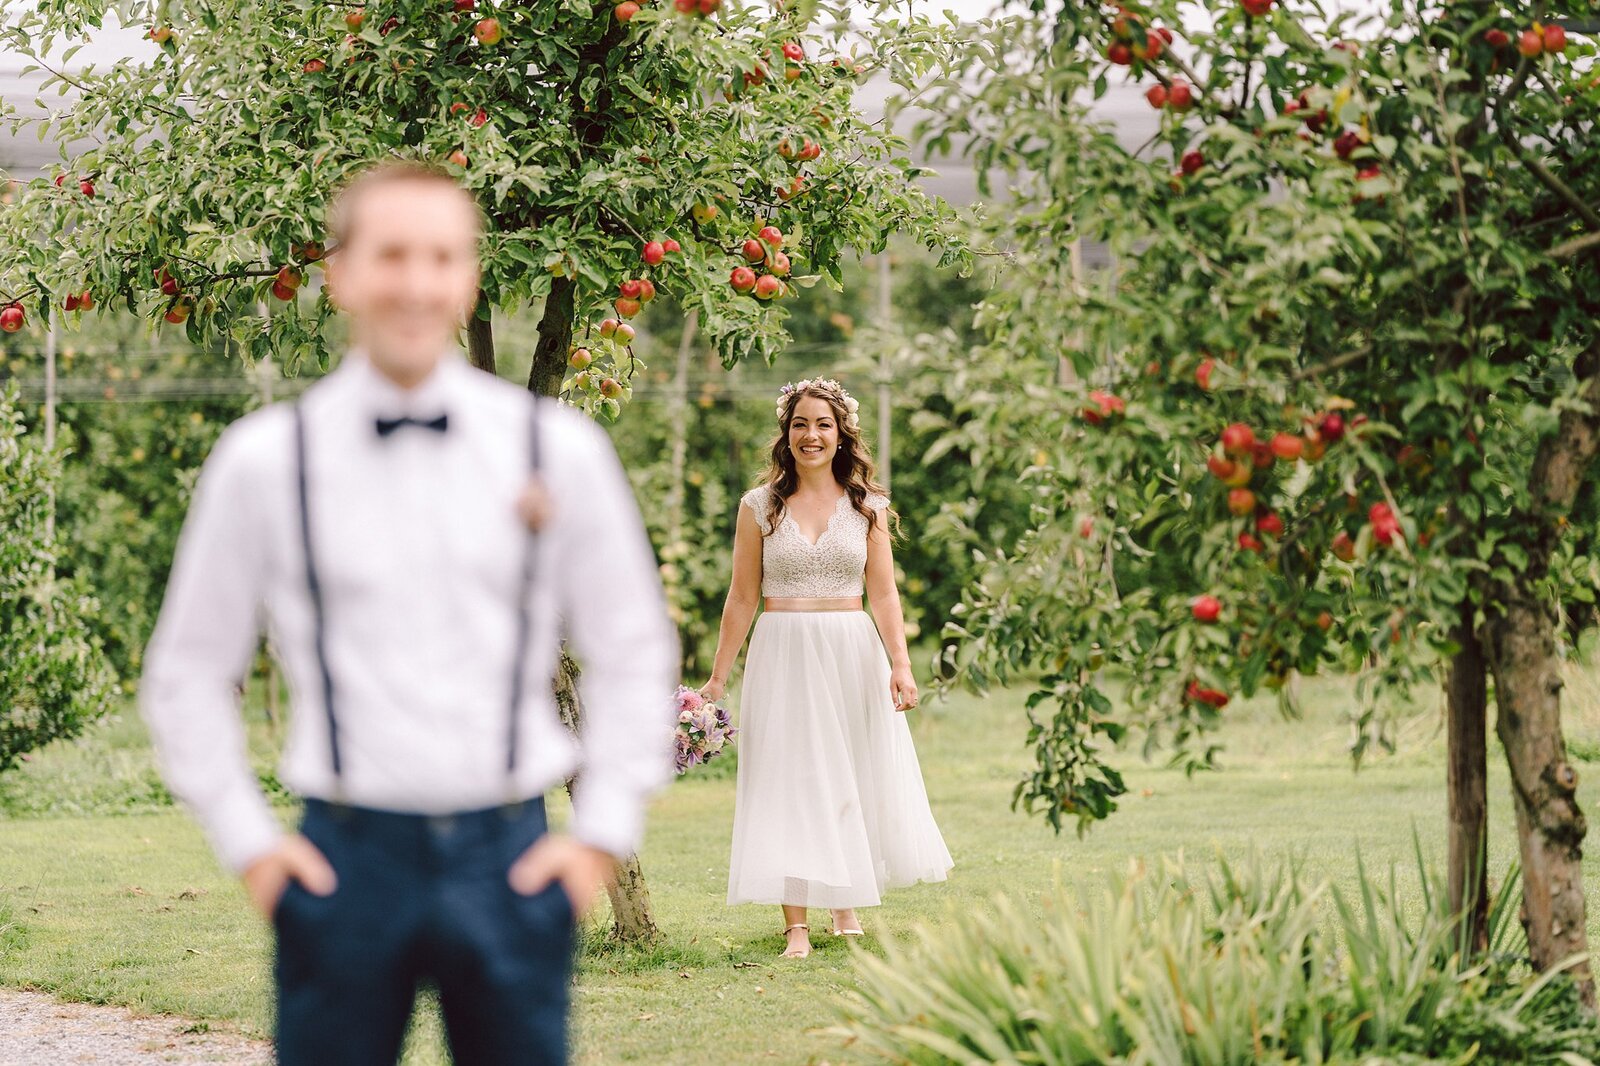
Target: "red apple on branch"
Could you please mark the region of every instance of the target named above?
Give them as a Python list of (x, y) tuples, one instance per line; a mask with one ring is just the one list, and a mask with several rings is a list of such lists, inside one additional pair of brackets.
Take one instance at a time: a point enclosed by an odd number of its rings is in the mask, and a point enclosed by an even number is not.
[(751, 291), (755, 287), (757, 279), (753, 270), (747, 266), (737, 266), (730, 274), (730, 285), (735, 291), (743, 293)]
[(1207, 466), (1212, 475), (1225, 482), (1237, 472), (1239, 465), (1232, 460), (1213, 454), (1207, 458)]
[(1529, 58), (1537, 56), (1544, 51), (1544, 37), (1538, 30), (1528, 29), (1521, 32), (1518, 37), (1517, 47), (1520, 54)]
[(745, 241), (742, 247), (742, 253), (747, 260), (753, 263), (758, 263), (764, 261), (766, 253), (760, 241), (752, 238)]
[(755, 284), (754, 293), (758, 299), (767, 300), (773, 299), (783, 291), (783, 284), (777, 277), (767, 274), (760, 277)]
[(503, 33), (501, 25), (497, 19), (490, 17), (479, 20), (474, 26), (474, 36), (480, 45), (491, 46), (499, 43), (503, 37)]
[(1270, 13), (1274, 0), (1241, 0), (1241, 7), (1248, 14), (1254, 17), (1263, 17)]
[(0, 311), (0, 329), (7, 333), (15, 333), (21, 330), (25, 323), (26, 317), (24, 309), (20, 303), (11, 303)]
[(1505, 30), (1498, 28), (1491, 28), (1485, 32), (1484, 39), (1490, 46), (1497, 49), (1505, 47), (1510, 41), (1509, 35)]
[(1193, 616), (1196, 620), (1207, 624), (1216, 622), (1220, 614), (1222, 605), (1219, 599), (1210, 595), (1202, 595), (1195, 598), (1190, 605)]
[(1227, 506), (1229, 511), (1237, 516), (1247, 516), (1255, 511), (1256, 503), (1256, 496), (1251, 490), (1244, 488), (1236, 488), (1229, 491), (1227, 498)]
[(1558, 24), (1551, 24), (1544, 27), (1543, 34), (1543, 47), (1545, 52), (1555, 54), (1563, 53), (1567, 45), (1567, 37), (1565, 28)]
[(1081, 414), (1083, 419), (1093, 425), (1098, 425), (1108, 418), (1125, 413), (1125, 401), (1114, 395), (1101, 390), (1092, 390), (1087, 394), (1091, 403), (1082, 409)]
[(1224, 449), (1229, 455), (1242, 456), (1250, 453), (1255, 443), (1255, 437), (1253, 431), (1246, 425), (1242, 423), (1233, 423), (1223, 430), (1221, 436), (1221, 443)]
[(1300, 458), (1304, 449), (1304, 442), (1301, 437), (1283, 432), (1279, 432), (1274, 435), (1270, 444), (1270, 449), (1276, 458), (1286, 461), (1292, 461)]
[(666, 249), (661, 241), (653, 240), (644, 245), (640, 256), (646, 264), (653, 266), (660, 264), (665, 257)]

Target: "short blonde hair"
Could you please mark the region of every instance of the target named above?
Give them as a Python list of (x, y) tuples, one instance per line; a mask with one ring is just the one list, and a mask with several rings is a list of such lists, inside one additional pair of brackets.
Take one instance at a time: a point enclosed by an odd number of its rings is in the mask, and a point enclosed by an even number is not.
[(484, 226), (483, 213), (475, 198), (453, 175), (442, 167), (425, 161), (395, 158), (368, 165), (357, 171), (339, 186), (329, 203), (326, 214), (326, 227), (334, 249), (348, 243), (351, 238), (355, 209), (361, 197), (377, 188), (404, 183), (414, 183), (448, 187), (456, 191), (471, 207), (476, 229), (481, 232)]

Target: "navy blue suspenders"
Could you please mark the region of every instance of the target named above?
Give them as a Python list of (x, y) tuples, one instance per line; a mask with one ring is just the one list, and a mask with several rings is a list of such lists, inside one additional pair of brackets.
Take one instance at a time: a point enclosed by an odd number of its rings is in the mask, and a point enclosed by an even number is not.
[[(336, 689), (328, 657), (326, 635), (326, 607), (313, 548), (305, 419), (302, 403), (293, 404), (296, 482), (306, 586), (312, 613), (312, 633), (316, 664), (319, 672), (328, 733), (336, 801), (343, 801), (343, 768), (336, 704)], [(537, 536), (530, 530), (524, 541), (516, 604), (515, 637), (506, 721), (506, 779), (508, 803), (520, 799), (514, 793), (525, 670), (532, 628), (529, 594), (534, 582), (537, 557)], [(539, 400), (535, 398), (530, 409), (528, 451), (531, 474), (536, 476), (541, 468), (541, 457), (538, 412)]]

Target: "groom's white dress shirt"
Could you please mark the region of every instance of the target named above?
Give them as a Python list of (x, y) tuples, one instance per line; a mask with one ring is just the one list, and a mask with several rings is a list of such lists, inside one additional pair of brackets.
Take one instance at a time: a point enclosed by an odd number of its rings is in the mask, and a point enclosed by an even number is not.
[[(322, 590), (328, 664), (334, 683), (342, 775), (334, 775), (301, 538), (292, 407), (279, 403), (242, 418), (221, 435), (200, 475), (146, 661), (140, 701), (172, 792), (194, 812), (222, 861), (237, 872), (273, 847), (282, 833), (250, 767), (235, 687), (249, 672), (263, 623), (294, 696), (279, 778), (297, 794), (399, 812), (447, 815), (540, 795), (582, 764), (570, 832), (619, 857), (638, 847), (646, 798), (672, 777), (678, 645), (636, 501), (609, 440), (588, 417), (547, 400), (538, 401), (543, 478), (553, 509), (536, 543), (515, 776), (507, 773), (508, 712), (527, 530), (514, 508), (530, 477), (530, 395), (450, 355), (414, 390), (401, 389), (354, 352), (301, 398), (306, 430), (311, 537)], [(563, 632), (580, 664), (584, 721), (580, 746), (559, 719), (550, 685)], [(432, 419), (447, 415), (445, 432), (410, 423), (380, 437), (375, 419)]]

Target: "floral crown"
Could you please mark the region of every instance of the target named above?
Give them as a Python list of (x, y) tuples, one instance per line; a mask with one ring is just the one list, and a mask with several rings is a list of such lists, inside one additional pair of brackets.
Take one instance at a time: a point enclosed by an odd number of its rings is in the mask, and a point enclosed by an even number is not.
[(840, 383), (832, 379), (808, 379), (786, 384), (780, 388), (775, 413), (781, 423), (792, 395), (810, 388), (826, 393), (838, 399), (846, 409), (845, 425), (852, 430), (859, 430), (859, 402), (846, 391)]

